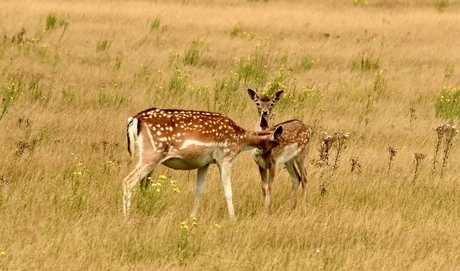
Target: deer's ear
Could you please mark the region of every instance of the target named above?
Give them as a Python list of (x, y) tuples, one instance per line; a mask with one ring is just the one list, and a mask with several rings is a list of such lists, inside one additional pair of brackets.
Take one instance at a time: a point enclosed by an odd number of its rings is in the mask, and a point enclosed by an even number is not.
[(273, 99), (275, 103), (276, 102), (280, 99), (281, 99), (282, 96), (284, 92), (284, 90), (281, 90), (277, 92), (273, 95)]
[(283, 127), (284, 126), (280, 125), (277, 127), (276, 128), (273, 135), (275, 140), (278, 140), (282, 134), (283, 132)]
[(247, 89), (247, 91), (249, 95), (252, 100), (256, 101), (260, 98), (259, 97), (255, 91), (251, 89)]

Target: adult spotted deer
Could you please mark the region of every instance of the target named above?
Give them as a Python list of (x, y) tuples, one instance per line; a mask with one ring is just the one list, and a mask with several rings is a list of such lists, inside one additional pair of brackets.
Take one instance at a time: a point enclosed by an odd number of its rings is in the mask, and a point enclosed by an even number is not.
[(128, 150), (133, 158), (137, 155), (139, 160), (135, 168), (123, 181), (123, 199), (124, 215), (128, 216), (133, 189), (140, 180), (148, 176), (158, 165), (162, 164), (173, 169), (184, 170), (197, 169), (196, 193), (191, 216), (195, 217), (203, 190), (205, 178), (209, 165), (214, 163), (218, 165), (223, 186), (229, 214), (231, 219), (235, 219), (234, 209), (232, 199), (231, 179), (230, 177), (232, 164), (236, 156), (242, 151), (257, 148), (267, 152), (278, 144), (279, 138), (283, 131), (283, 127), (279, 126), (269, 131), (247, 131), (237, 125), (229, 118), (221, 114), (201, 111), (181, 110), (167, 110), (156, 108), (151, 108), (128, 118), (127, 127)]
[[(255, 150), (254, 159), (259, 167), (259, 171), (261, 176), (265, 210), (269, 212), (270, 201), (272, 186), (277, 166), (283, 164), (290, 175), (292, 180), (292, 184), (290, 206), (293, 206), (295, 199), (295, 194), (300, 182), (302, 185), (302, 202), (306, 202), (307, 184), (306, 162), (309, 151), (309, 147), (313, 132), (312, 128), (298, 120), (293, 119), (279, 124), (283, 127), (283, 132), (279, 139), (279, 145), (270, 150)], [(265, 95), (259, 96), (255, 91), (248, 89), (248, 94), (255, 103), (258, 109), (259, 117), (257, 124), (261, 130), (272, 131), (276, 128), (269, 128), (268, 121), (271, 109), (282, 96), (283, 90), (277, 92), (271, 98)]]

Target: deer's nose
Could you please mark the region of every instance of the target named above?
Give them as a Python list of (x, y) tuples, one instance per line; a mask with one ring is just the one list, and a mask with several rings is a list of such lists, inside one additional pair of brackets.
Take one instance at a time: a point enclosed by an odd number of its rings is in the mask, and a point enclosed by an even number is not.
[(267, 110), (263, 110), (262, 113), (262, 115), (268, 115), (269, 113), (269, 111)]

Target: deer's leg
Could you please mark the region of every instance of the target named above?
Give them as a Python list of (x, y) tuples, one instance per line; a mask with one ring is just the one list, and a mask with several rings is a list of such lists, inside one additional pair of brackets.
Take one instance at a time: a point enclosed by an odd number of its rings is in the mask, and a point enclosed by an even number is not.
[(268, 186), (267, 180), (268, 176), (268, 171), (261, 167), (259, 167), (259, 172), (261, 177), (262, 185), (262, 190), (264, 198), (267, 192)]
[(296, 164), (300, 172), (300, 178), (302, 186), (302, 202), (304, 203), (306, 202), (307, 190), (308, 183), (307, 182), (307, 177), (306, 166), (305, 168), (306, 163), (305, 159), (297, 159), (296, 162)]
[(292, 160), (285, 163), (286, 169), (290, 175), (291, 177), (292, 184), (290, 201), (289, 204), (289, 205), (291, 209), (294, 205), (295, 199), (295, 194), (301, 181), (301, 177), (297, 170), (296, 169), (293, 161)]
[(197, 172), (196, 188), (196, 192), (193, 209), (191, 215), (192, 217), (196, 217), (197, 212), (201, 196), (204, 189), (205, 178), (207, 174), (207, 172), (209, 165), (207, 165), (203, 167), (198, 169)]
[(270, 206), (270, 187), (268, 182), (269, 178), (269, 170), (261, 167), (259, 167), (260, 178), (262, 179), (262, 192), (264, 196), (264, 206), (265, 212), (269, 212)]
[(131, 204), (132, 190), (137, 185), (140, 180), (147, 177), (154, 169), (158, 165), (161, 160), (161, 157), (150, 160), (150, 163), (145, 163), (139, 162), (136, 167), (123, 181), (123, 208), (124, 214), (127, 218), (129, 214), (129, 209)]
[(230, 161), (225, 161), (217, 165), (219, 165), (219, 166), (222, 184), (223, 186), (225, 196), (227, 203), (228, 210), (231, 220), (235, 220), (235, 216), (234, 209), (232, 201), (232, 197), (231, 176), (231, 172), (232, 162)]
[(268, 171), (267, 181), (266, 182), (267, 186), (265, 198), (265, 211), (268, 213), (270, 210), (270, 201), (271, 197), (272, 185), (275, 175), (276, 170), (276, 166), (274, 163), (270, 163)]

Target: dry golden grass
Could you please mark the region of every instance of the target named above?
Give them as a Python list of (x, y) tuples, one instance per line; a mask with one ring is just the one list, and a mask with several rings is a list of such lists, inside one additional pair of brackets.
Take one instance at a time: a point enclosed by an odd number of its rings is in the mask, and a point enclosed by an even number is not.
[[(38, 1), (2, 1), (0, 53), (0, 93), (1, 97), (0, 134), (0, 270), (455, 270), (460, 268), (460, 208), (458, 203), (460, 150), (459, 136), (454, 138), (444, 176), (440, 177), (443, 153), (439, 152), (437, 170), (433, 170), (437, 125), (450, 121), (435, 115), (435, 102), (444, 87), (460, 87), (460, 37), (459, 2), (445, 0), (333, 1), (194, 1)], [(159, 167), (152, 177), (167, 176), (158, 193), (155, 186), (134, 198), (131, 221), (124, 221), (121, 204), (121, 180), (134, 168), (126, 151), (125, 122), (127, 117), (149, 107), (200, 109), (225, 113), (246, 129), (254, 128), (257, 111), (245, 92), (248, 87), (262, 91), (285, 88), (286, 94), (277, 106), (275, 122), (297, 118), (315, 127), (308, 168), (309, 188), (306, 206), (298, 206), (292, 211), (286, 209), (290, 188), (289, 176), (281, 166), (277, 171), (271, 215), (263, 214), (260, 179), (250, 152), (241, 154), (234, 165), (232, 180), (237, 222), (230, 223), (216, 167), (210, 168), (197, 222), (189, 218), (194, 196), (195, 174)], [(335, 169), (315, 166), (323, 131), (351, 133)], [(237, 80), (245, 64), (258, 67), (262, 77)], [(200, 57), (191, 64), (184, 64), (186, 52), (195, 52)], [(424, 153), (415, 182), (415, 153)], [(351, 159), (357, 157), (362, 173), (351, 173)], [(389, 169), (389, 146), (398, 149)], [(180, 193), (174, 192), (170, 180), (176, 180)], [(330, 161), (336, 155), (332, 147)]]

